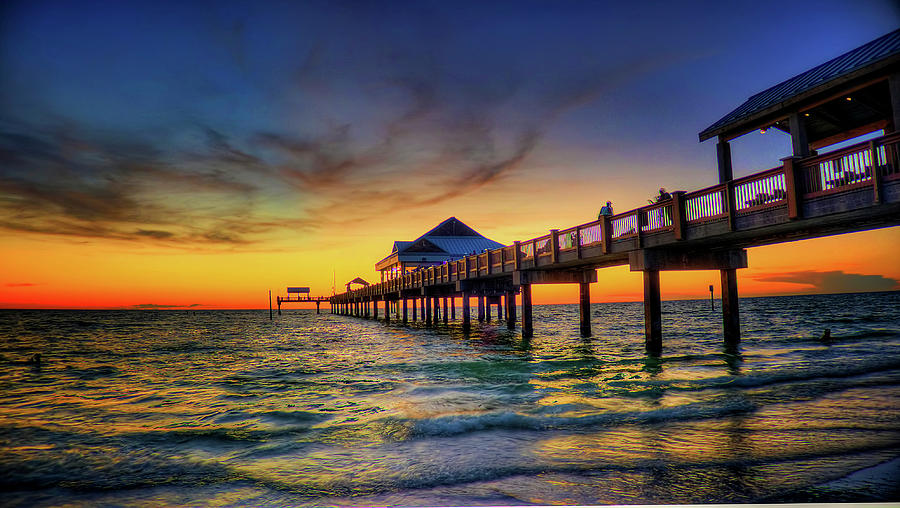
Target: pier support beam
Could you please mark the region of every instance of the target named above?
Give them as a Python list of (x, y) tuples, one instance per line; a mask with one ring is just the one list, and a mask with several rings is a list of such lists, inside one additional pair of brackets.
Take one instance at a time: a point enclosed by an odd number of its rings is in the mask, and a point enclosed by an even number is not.
[(379, 316), (378, 305), (378, 299), (374, 299), (373, 302), (373, 319), (377, 321)]
[(482, 323), (485, 319), (485, 301), (483, 295), (477, 296), (478, 306), (478, 321)]
[(448, 316), (448, 298), (443, 296), (442, 301), (442, 316), (444, 324), (448, 323), (449, 314)]
[(522, 336), (525, 338), (529, 338), (533, 336), (532, 317), (531, 288), (531, 284), (521, 284), (522, 300)]
[(456, 306), (455, 301), (455, 297), (451, 296), (450, 299), (450, 317), (451, 321), (456, 319), (456, 314), (455, 310)]
[(508, 291), (506, 295), (507, 313), (507, 327), (510, 331), (515, 329), (516, 315), (516, 302), (515, 298), (516, 293), (513, 291)]
[(438, 325), (440, 318), (440, 312), (439, 297), (433, 297), (433, 325)]
[(417, 320), (417, 309), (418, 303), (416, 298), (412, 298), (412, 322), (416, 322)]
[(471, 325), (470, 316), (470, 297), (469, 293), (464, 292), (462, 296), (462, 318), (463, 320), (462, 325), (464, 330), (469, 330)]
[(724, 183), (733, 179), (732, 160), (730, 145), (726, 139), (720, 136), (719, 141), (716, 146), (717, 150), (717, 160), (719, 179), (719, 183)]
[(484, 297), (485, 304), (484, 309), (484, 317), (486, 322), (490, 322), (491, 320), (491, 312), (492, 302), (490, 297)]
[(580, 326), (580, 332), (582, 337), (589, 337), (592, 333), (591, 329), (590, 294), (590, 284), (583, 282), (579, 284), (580, 294), (579, 302)]
[(737, 282), (736, 269), (721, 269), (722, 299), (724, 338), (726, 345), (735, 346), (740, 342), (740, 330), (739, 307)]
[(408, 303), (406, 298), (402, 298), (402, 323), (406, 324), (407, 322), (408, 324)]
[(661, 301), (660, 288), (659, 271), (655, 270), (646, 270), (643, 272), (644, 290), (645, 339), (647, 352), (654, 355), (658, 355), (662, 349)]
[(389, 323), (391, 321), (390, 312), (390, 307), (391, 303), (389, 300), (385, 299), (385, 323)]
[(659, 354), (661, 350), (661, 312), (659, 278), (659, 271), (674, 270), (720, 270), (722, 283), (723, 319), (725, 341), (726, 345), (736, 345), (740, 338), (740, 331), (736, 269), (747, 268), (747, 250), (737, 249), (718, 251), (685, 251), (665, 249), (667, 250), (643, 250), (629, 253), (630, 271), (644, 271), (644, 297), (646, 341), (648, 353)]
[(425, 318), (425, 324), (429, 326), (432, 324), (431, 307), (431, 298), (427, 297), (423, 297), (423, 314)]

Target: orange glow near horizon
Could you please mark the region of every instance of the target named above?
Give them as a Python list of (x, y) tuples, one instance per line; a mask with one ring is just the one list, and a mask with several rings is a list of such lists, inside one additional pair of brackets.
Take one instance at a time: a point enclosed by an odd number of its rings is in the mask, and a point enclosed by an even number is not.
[[(114, 308), (267, 309), (267, 292), (271, 288), (273, 301), (290, 285), (311, 286), (313, 296), (331, 295), (333, 279), (339, 294), (347, 281), (358, 276), (376, 283), (379, 279), (373, 263), (382, 256), (390, 242), (374, 238), (354, 241), (355, 249), (323, 241), (310, 251), (284, 249), (272, 252), (196, 252), (159, 248), (128, 249), (121, 242), (77, 243), (50, 238), (21, 238), (4, 243), (1, 249), (6, 268), (0, 291), (0, 308), (72, 308), (95, 309)], [(738, 271), (741, 297), (863, 290), (896, 290), (900, 269), (893, 255), (900, 246), (900, 236), (896, 227), (870, 231), (748, 249), (749, 268)], [(629, 271), (627, 266), (598, 269), (598, 282), (590, 286), (592, 302), (642, 301), (642, 274)], [(721, 295), (718, 271), (661, 272), (662, 297), (666, 300), (709, 298), (708, 285), (713, 285), (716, 299)], [(577, 303), (578, 290), (575, 284), (534, 285), (533, 298), (534, 304)], [(817, 286), (816, 274), (830, 274), (840, 280), (860, 279), (875, 286)], [(468, 223), (490, 237), (498, 237), (476, 223)], [(288, 304), (284, 308), (314, 308), (313, 304)]]

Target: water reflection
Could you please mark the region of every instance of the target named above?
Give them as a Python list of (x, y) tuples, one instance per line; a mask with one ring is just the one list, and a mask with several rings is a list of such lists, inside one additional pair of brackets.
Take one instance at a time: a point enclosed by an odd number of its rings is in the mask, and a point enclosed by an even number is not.
[(741, 368), (743, 363), (743, 359), (739, 346), (734, 344), (725, 344), (723, 348), (723, 353), (722, 357), (726, 365), (727, 365), (728, 373), (733, 376), (739, 376), (741, 373)]

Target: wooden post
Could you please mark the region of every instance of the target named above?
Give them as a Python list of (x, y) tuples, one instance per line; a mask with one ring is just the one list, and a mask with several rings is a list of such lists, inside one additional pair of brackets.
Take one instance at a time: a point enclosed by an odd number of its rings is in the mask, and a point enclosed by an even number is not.
[(581, 244), (581, 229), (576, 227), (575, 233), (575, 237), (576, 259), (582, 259)]
[(514, 241), (514, 270), (516, 271), (520, 270), (521, 258), (520, 241)]
[(412, 322), (416, 322), (417, 320), (417, 308), (418, 304), (416, 298), (412, 298)]
[(423, 297), (424, 304), (424, 308), (423, 313), (425, 317), (425, 324), (429, 326), (432, 324), (431, 307), (431, 298), (427, 297)]
[(447, 297), (443, 297), (442, 300), (442, 310), (443, 308), (442, 315), (444, 324), (447, 324), (449, 316), (448, 311), (448, 301)]
[(733, 179), (732, 160), (730, 146), (727, 140), (720, 136), (717, 145), (717, 158), (719, 178), (719, 184), (724, 183)]
[(892, 122), (885, 130), (885, 134), (891, 133), (900, 130), (900, 72), (895, 72), (888, 77), (888, 85), (891, 103), (892, 114), (891, 117)]
[(804, 118), (798, 111), (790, 114), (788, 118), (789, 122), (789, 129), (791, 133), (793, 156), (802, 158), (810, 156), (810, 151)]
[(601, 218), (601, 238), (603, 249), (603, 254), (609, 254), (611, 251), (611, 223), (610, 216), (604, 215)]
[(515, 329), (516, 315), (516, 310), (515, 291), (508, 291), (506, 295), (507, 307), (507, 327), (510, 331)]
[(390, 308), (391, 302), (385, 296), (385, 323), (389, 323), (391, 321), (390, 312)]
[(734, 231), (734, 221), (736, 209), (734, 199), (735, 194), (733, 181), (729, 181), (725, 183), (724, 195), (725, 202), (723, 203), (727, 217), (728, 231)]
[(787, 157), (783, 159), (783, 169), (785, 181), (785, 191), (787, 203), (788, 215), (789, 219), (794, 220), (801, 217), (800, 198), (799, 188), (797, 176), (797, 170), (794, 157)]
[(636, 224), (637, 244), (639, 248), (644, 248), (643, 237), (643, 230), (645, 225), (647, 225), (648, 215), (647, 211), (642, 209), (638, 209), (636, 216)]
[(377, 321), (379, 317), (378, 300), (377, 298), (373, 300), (373, 319)]
[(498, 322), (503, 320), (502, 301), (502, 296), (497, 296), (496, 298), (497, 312), (497, 318)]
[(685, 240), (685, 234), (686, 217), (685, 212), (685, 191), (672, 191), (673, 200), (672, 203), (673, 209), (672, 219), (672, 224), (675, 240)]
[(483, 295), (477, 295), (478, 315), (478, 321), (482, 323), (485, 319), (485, 304)]
[(406, 298), (402, 298), (402, 323), (406, 324), (407, 322), (408, 324), (408, 303)]
[(662, 344), (661, 303), (659, 271), (655, 270), (643, 270), (644, 290), (645, 337), (646, 348), (647, 352), (653, 355), (657, 355), (661, 352)]
[(492, 321), (491, 320), (491, 301), (490, 297), (486, 296), (484, 298), (483, 296), (485, 303), (485, 320), (488, 322)]
[(438, 324), (440, 316), (439, 298), (435, 296), (432, 301), (433, 307), (433, 323), (435, 326)]
[[(320, 303), (322, 303), (318, 300), (316, 300), (316, 314), (319, 314), (320, 312)], [(280, 305), (279, 308), (279, 315), (281, 315), (280, 309)]]
[(586, 282), (579, 283), (580, 295), (579, 303), (580, 317), (580, 332), (582, 337), (587, 337), (591, 336), (591, 319), (590, 296), (590, 284)]
[(450, 313), (451, 311), (450, 317), (453, 321), (454, 320), (456, 319), (455, 314), (455, 310), (456, 306), (455, 301), (455, 296), (451, 296), (450, 299)]
[(470, 315), (470, 296), (468, 292), (463, 292), (462, 297), (462, 317), (463, 321), (462, 325), (464, 330), (468, 330), (471, 326)]
[(427, 301), (427, 297), (423, 296), (422, 295), (420, 303), (421, 317), (421, 318), (426, 324), (430, 324), (430, 322), (426, 308), (427, 304), (426, 299)]
[(550, 232), (551, 258), (551, 264), (555, 264), (558, 262), (559, 250), (558, 229), (551, 229)]
[(738, 344), (740, 340), (740, 329), (739, 308), (736, 269), (721, 269), (723, 321), (724, 337), (726, 345), (734, 346)]
[(882, 202), (882, 193), (883, 183), (882, 172), (878, 164), (878, 158), (877, 143), (873, 140), (869, 142), (869, 151), (871, 159), (871, 165), (873, 189), (873, 204), (879, 204)]
[(521, 284), (522, 298), (522, 334), (523, 338), (529, 338), (533, 336), (531, 289), (531, 284)]

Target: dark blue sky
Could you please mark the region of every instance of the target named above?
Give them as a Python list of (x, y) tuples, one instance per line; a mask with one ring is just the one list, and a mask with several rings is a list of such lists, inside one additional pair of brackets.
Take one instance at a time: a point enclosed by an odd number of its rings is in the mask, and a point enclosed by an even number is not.
[[(697, 143), (697, 133), (755, 93), (899, 27), (900, 15), (895, 2), (157, 2), (49, 2), (31, 0), (3, 4), (0, 54), (0, 229), (135, 240), (234, 244), (250, 243), (285, 226), (300, 231), (328, 221), (349, 224), (398, 207), (433, 210), (438, 217), (466, 196), (507, 178), (611, 180), (623, 206), (638, 206), (659, 180), (675, 187), (694, 188), (715, 183), (714, 145)], [(776, 134), (738, 140), (734, 147), (738, 175), (774, 166), (787, 149), (787, 137)]]

